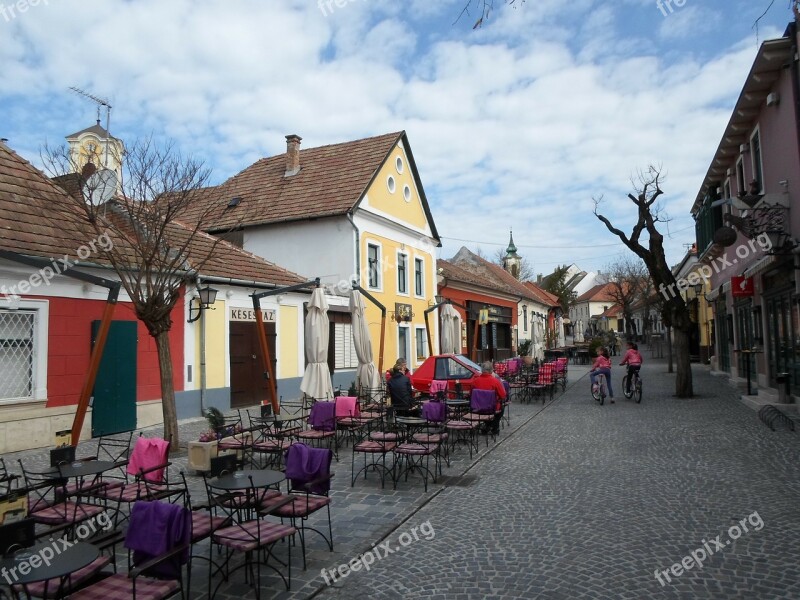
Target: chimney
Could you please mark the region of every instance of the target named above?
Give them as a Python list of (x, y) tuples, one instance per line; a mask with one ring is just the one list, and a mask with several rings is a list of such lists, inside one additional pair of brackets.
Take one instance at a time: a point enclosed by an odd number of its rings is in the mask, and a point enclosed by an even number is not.
[(295, 175), (300, 172), (300, 152), (299, 148), (302, 138), (297, 135), (294, 134), (286, 136), (287, 145), (286, 160), (286, 166), (285, 177), (290, 177)]

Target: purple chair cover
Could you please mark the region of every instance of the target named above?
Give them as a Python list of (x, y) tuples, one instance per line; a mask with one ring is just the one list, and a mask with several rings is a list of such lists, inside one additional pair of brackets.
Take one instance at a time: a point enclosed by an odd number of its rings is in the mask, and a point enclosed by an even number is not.
[(510, 385), (508, 381), (506, 380), (502, 380), (502, 383), (505, 389), (506, 393), (506, 399), (508, 399), (510, 395)]
[(427, 421), (441, 423), (446, 420), (446, 403), (435, 401), (427, 401), (422, 406), (422, 415)]
[[(314, 448), (302, 443), (295, 443), (286, 450), (286, 477), (290, 480), (292, 489), (301, 489), (303, 485), (319, 478), (330, 474), (330, 469), (333, 453), (330, 449)], [(327, 494), (330, 488), (330, 480), (328, 479), (312, 486), (309, 491), (315, 494)]]
[(156, 501), (137, 501), (131, 510), (130, 521), (124, 544), (129, 549), (134, 551), (133, 558), (134, 565), (141, 564), (149, 559), (166, 553), (177, 545), (187, 544), (187, 548), (181, 555), (158, 564), (148, 570), (148, 574), (176, 580), (180, 577), (181, 565), (187, 562), (189, 555), (189, 545), (191, 541), (192, 521), (191, 512), (181, 505)]
[(309, 417), (309, 423), (312, 429), (323, 431), (335, 431), (335, 402), (317, 401), (312, 405)]
[(480, 414), (494, 414), (496, 405), (496, 394), (494, 390), (488, 390), (472, 389), (470, 405), (472, 412)]

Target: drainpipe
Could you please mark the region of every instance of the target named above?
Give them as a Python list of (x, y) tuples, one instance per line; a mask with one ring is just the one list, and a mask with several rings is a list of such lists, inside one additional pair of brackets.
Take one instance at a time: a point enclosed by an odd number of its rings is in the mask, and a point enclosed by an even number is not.
[(345, 215), (348, 220), (352, 226), (354, 230), (355, 234), (355, 267), (354, 272), (356, 275), (356, 281), (360, 286), (361, 282), (360, 275), (361, 275), (360, 268), (360, 231), (354, 222), (352, 215), (352, 210)]
[[(206, 384), (206, 323), (205, 310), (201, 310), (200, 319), (200, 401), (201, 415), (204, 415), (205, 406)], [(197, 284), (197, 288), (201, 288), (201, 282), (198, 277)]]

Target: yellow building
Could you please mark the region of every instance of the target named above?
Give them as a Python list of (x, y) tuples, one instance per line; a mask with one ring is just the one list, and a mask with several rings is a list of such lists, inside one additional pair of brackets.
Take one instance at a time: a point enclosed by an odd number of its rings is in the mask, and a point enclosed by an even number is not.
[[(348, 298), (352, 281), (357, 282), (387, 310), (383, 369), (387, 368), (399, 357), (406, 358), (411, 369), (420, 364), (429, 352), (423, 313), (436, 294), (436, 248), (441, 245), (405, 131), (348, 142), (300, 150), (301, 138), (295, 135), (286, 136), (286, 153), (260, 160), (218, 187), (209, 189), (186, 219), (197, 221), (204, 217), (204, 230), (220, 235), (252, 253), (310, 279), (319, 277), (325, 288), (330, 309), (331, 341), (329, 360), (334, 386), (348, 387), (355, 378), (356, 360), (352, 342)], [(302, 340), (303, 305), (291, 315), (278, 314), (277, 374), (280, 395), (287, 399), (297, 395), (305, 364)], [(371, 302), (366, 302), (376, 364), (379, 360), (381, 311)], [(230, 276), (237, 278), (234, 264)], [(430, 334), (438, 339), (436, 328)]]

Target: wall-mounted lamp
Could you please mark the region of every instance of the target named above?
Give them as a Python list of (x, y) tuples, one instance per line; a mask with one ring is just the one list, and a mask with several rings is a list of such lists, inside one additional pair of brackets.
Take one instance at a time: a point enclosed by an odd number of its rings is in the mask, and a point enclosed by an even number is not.
[(197, 309), (197, 314), (193, 317), (194, 308), (191, 302), (189, 308), (189, 318), (187, 322), (190, 323), (197, 321), (200, 317), (203, 310), (215, 310), (212, 306), (215, 302), (218, 291), (210, 286), (206, 286), (202, 288), (198, 288), (199, 304)]

